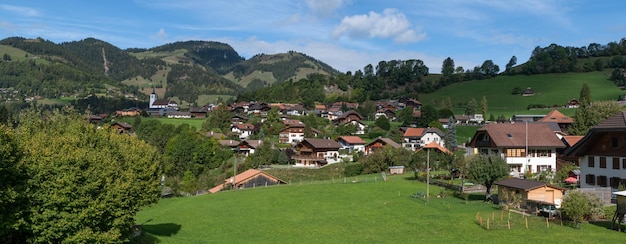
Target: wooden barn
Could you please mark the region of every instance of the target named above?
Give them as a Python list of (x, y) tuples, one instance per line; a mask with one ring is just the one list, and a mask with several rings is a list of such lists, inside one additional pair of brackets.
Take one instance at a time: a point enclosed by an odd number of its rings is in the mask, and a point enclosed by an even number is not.
[(495, 183), (498, 187), (498, 191), (499, 201), (507, 201), (507, 199), (503, 199), (503, 196), (514, 194), (520, 194), (522, 202), (521, 205), (522, 206), (533, 212), (537, 211), (540, 205), (555, 205), (558, 209), (562, 201), (565, 189), (556, 186), (548, 185), (546, 182), (515, 178), (510, 178), (508, 179), (502, 180)]
[(267, 173), (263, 171), (254, 169), (249, 169), (235, 176), (225, 180), (223, 183), (210, 189), (208, 192), (215, 193), (234, 185), (234, 188), (239, 189), (250, 188), (263, 187), (282, 184), (288, 183)]

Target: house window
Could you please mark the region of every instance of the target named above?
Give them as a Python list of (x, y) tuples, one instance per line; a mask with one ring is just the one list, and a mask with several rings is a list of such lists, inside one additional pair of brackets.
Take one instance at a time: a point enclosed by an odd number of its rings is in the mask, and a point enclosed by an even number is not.
[(509, 157), (524, 157), (526, 156), (526, 152), (525, 149), (506, 149), (506, 156)]
[(617, 189), (619, 186), (621, 182), (621, 179), (618, 177), (611, 177), (610, 180), (610, 187), (615, 188)]
[(600, 168), (606, 168), (606, 157), (600, 157)]
[(594, 156), (588, 156), (588, 167), (593, 168), (595, 167), (595, 162), (594, 158), (595, 160)]
[(585, 183), (588, 185), (595, 185), (595, 175), (591, 174), (587, 174), (585, 177)]
[(626, 169), (626, 158), (625, 158), (623, 159), (622, 160), (622, 169)]
[(615, 157), (613, 157), (613, 169), (620, 169), (620, 165), (619, 158)]
[(619, 141), (618, 137), (612, 137), (611, 140), (611, 147), (614, 148), (618, 148), (619, 144), (619, 142), (617, 141)]
[(599, 186), (604, 187), (608, 186), (607, 181), (607, 177), (605, 176), (597, 176), (597, 180), (596, 178), (597, 184)]

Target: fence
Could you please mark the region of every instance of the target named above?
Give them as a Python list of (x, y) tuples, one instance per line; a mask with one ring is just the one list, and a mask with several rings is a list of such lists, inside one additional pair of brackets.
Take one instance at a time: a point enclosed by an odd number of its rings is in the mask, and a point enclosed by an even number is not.
[(532, 215), (522, 212), (511, 210), (503, 210), (499, 211), (484, 213), (477, 212), (475, 222), (485, 230), (500, 230), (523, 229), (536, 229), (549, 228), (554, 225), (564, 225), (563, 221), (559, 218), (546, 218)]

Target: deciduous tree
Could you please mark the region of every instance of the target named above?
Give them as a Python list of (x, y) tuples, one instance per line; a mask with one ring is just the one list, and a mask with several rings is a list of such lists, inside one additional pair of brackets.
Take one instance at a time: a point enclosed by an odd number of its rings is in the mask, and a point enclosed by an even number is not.
[(465, 174), (467, 177), (485, 186), (486, 188), (486, 200), (489, 201), (491, 200), (491, 188), (496, 181), (499, 180), (508, 175), (510, 169), (504, 159), (496, 155), (487, 155), (479, 154), (475, 155), (468, 159), (468, 165)]

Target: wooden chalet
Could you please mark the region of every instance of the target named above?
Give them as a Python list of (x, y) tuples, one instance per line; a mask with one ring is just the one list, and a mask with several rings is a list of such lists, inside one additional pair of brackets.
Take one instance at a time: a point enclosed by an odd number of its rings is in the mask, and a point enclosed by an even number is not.
[(336, 141), (327, 139), (309, 138), (305, 138), (295, 146), (297, 153), (291, 157), (295, 162), (295, 166), (304, 167), (319, 167), (338, 162), (341, 160), (339, 156), (339, 150), (341, 147)]
[(573, 124), (574, 120), (573, 118), (565, 115), (560, 112), (561, 111), (555, 110), (553, 110), (550, 112), (542, 118), (536, 121), (539, 122), (544, 122), (555, 123), (559, 125), (560, 131), (567, 134), (568, 132), (569, 127)]
[(373, 141), (365, 145), (364, 152), (365, 150), (365, 155), (368, 155), (376, 151), (385, 147), (386, 146), (390, 146), (394, 148), (398, 148), (402, 147), (401, 145), (392, 140), (388, 138), (378, 137)]
[(115, 129), (118, 134), (127, 133), (131, 133), (132, 129), (132, 125), (129, 124), (124, 122), (116, 122), (110, 125), (111, 128)]

